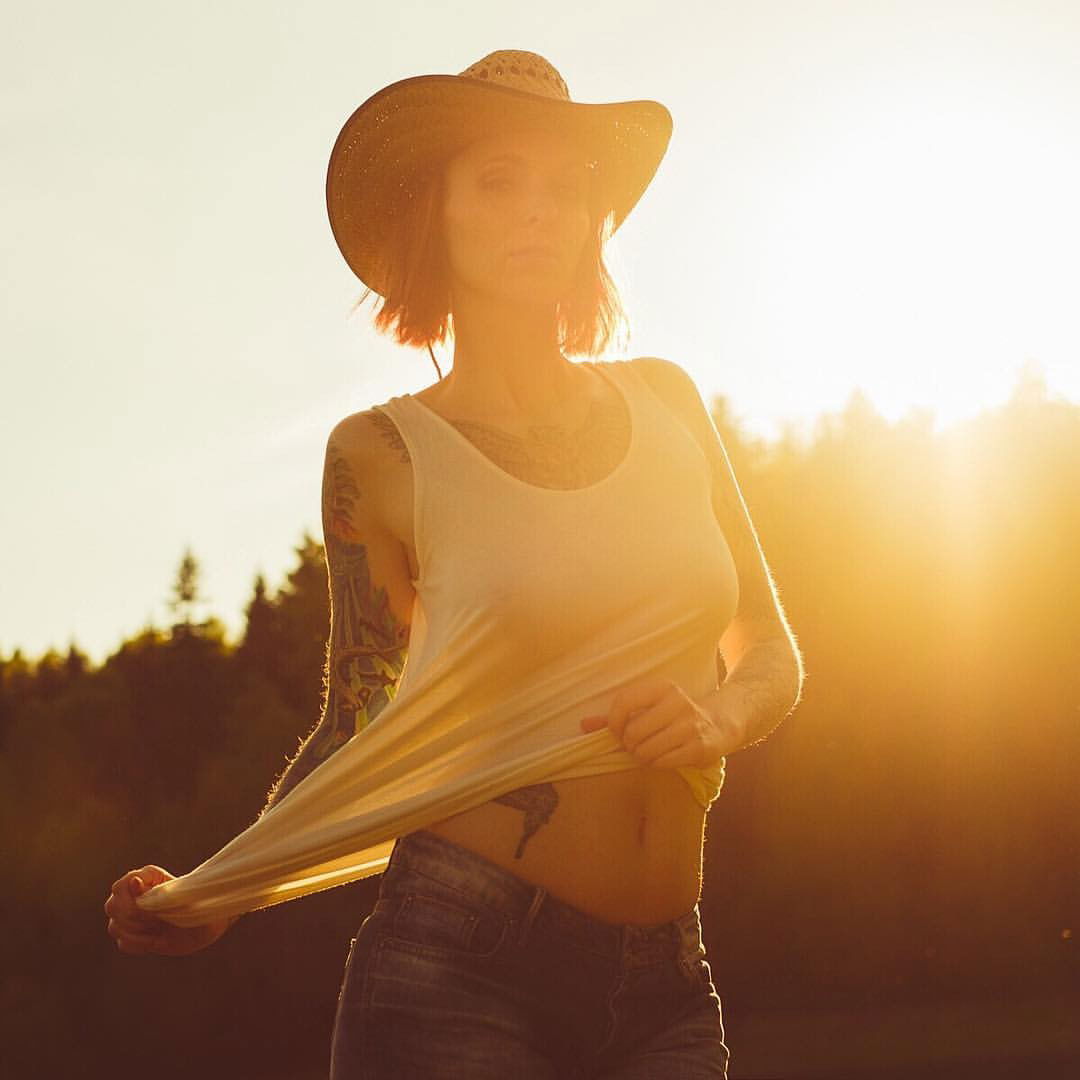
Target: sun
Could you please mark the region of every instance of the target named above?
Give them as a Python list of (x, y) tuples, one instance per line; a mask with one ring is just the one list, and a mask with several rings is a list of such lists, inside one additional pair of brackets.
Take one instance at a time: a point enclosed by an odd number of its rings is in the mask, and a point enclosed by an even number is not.
[[(716, 140), (690, 162), (675, 157), (666, 227), (652, 231), (656, 262), (669, 265), (658, 249), (672, 234), (679, 237), (679, 283), (693, 292), (684, 309), (697, 315), (691, 338), (675, 346), (712, 354), (697, 370), (704, 388), (729, 392), (740, 411), (805, 418), (836, 409), (857, 388), (891, 421), (915, 409), (930, 410), (943, 426), (1005, 402), (1026, 367), (1053, 360), (1064, 369), (1075, 332), (1080, 240), (1080, 202), (1072, 194), (1080, 173), (1080, 144), (1061, 137), (1060, 118), (1040, 99), (1018, 95), (998, 75), (918, 84), (903, 73), (806, 112), (816, 127), (775, 133), (754, 166), (731, 160), (731, 142)], [(705, 177), (729, 177), (723, 200), (689, 196)], [(703, 337), (700, 314), (717, 320)]]

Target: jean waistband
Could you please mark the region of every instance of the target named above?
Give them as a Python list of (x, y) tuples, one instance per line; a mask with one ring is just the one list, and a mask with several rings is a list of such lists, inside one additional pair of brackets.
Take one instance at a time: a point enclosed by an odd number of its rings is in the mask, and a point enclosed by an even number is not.
[(701, 926), (698, 905), (671, 921), (652, 925), (616, 924), (603, 921), (548, 893), (544, 887), (530, 883), (482, 856), (431, 831), (420, 829), (398, 839), (384, 875), (383, 893), (392, 895), (402, 873), (412, 872), (430, 878), (468, 898), (472, 902), (499, 913), (518, 924), (522, 934), (532, 928), (543, 929), (575, 947), (620, 961), (636, 958), (639, 963), (669, 956), (680, 947), (696, 948), (700, 942)]

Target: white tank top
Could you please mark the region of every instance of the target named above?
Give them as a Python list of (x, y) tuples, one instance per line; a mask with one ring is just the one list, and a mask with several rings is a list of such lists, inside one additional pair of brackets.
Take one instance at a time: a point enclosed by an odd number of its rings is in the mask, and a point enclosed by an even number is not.
[[(710, 466), (696, 439), (628, 361), (590, 365), (622, 393), (632, 431), (626, 455), (607, 476), (581, 489), (553, 489), (526, 482), (498, 467), (451, 424), (410, 394), (392, 398), (379, 408), (393, 420), (409, 451), (413, 470), (415, 543), (419, 568), (407, 660), (394, 696), (371, 723), (298, 784), (285, 798), (200, 867), (143, 895), (140, 906), (182, 926), (262, 907), (383, 871), (396, 838), (526, 785), (643, 767), (606, 728), (582, 734), (581, 718), (604, 713), (619, 688), (649, 675), (670, 678), (695, 700), (717, 688), (717, 643), (737, 610), (738, 586), (733, 560), (712, 508)], [(708, 808), (723, 784), (724, 760), (711, 769), (678, 768), (700, 806)]]

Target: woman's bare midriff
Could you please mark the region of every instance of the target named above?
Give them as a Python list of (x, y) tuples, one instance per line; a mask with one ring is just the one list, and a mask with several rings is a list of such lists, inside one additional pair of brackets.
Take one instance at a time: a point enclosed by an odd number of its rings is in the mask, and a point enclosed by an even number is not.
[[(555, 782), (540, 794), (550, 812), (546, 822), (525, 838), (525, 811), (497, 800), (426, 826), (430, 831), (476, 853), (584, 911), (607, 922), (651, 925), (672, 920), (690, 910), (700, 898), (704, 813), (683, 777), (673, 768), (644, 767)], [(377, 468), (367, 474), (380, 479), (372, 493), (381, 519), (399, 543), (413, 580), (419, 575), (414, 540), (412, 467), (400, 446), (388, 450), (385, 434), (367, 447), (378, 456)], [(601, 475), (622, 457), (629, 433), (612, 426), (613, 446), (598, 449), (597, 467)], [(412, 590), (400, 584), (390, 594), (390, 605), (402, 620), (411, 612)]]
[(606, 922), (648, 925), (669, 921), (690, 910), (700, 897), (704, 811), (693, 798), (684, 779), (673, 769), (646, 767), (553, 783), (559, 801), (548, 822), (530, 836), (520, 859), (514, 857), (523, 829), (522, 811), (492, 802), (426, 827), (430, 830), (490, 860), (526, 881), (543, 886), (549, 893)]

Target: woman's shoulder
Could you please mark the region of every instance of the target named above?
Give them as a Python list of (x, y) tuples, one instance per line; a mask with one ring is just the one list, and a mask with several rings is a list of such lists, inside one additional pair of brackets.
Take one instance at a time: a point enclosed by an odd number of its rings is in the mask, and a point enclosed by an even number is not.
[(714, 460), (720, 445), (720, 439), (708, 407), (694, 379), (684, 368), (675, 362), (664, 358), (648, 356), (627, 361), (645, 380), (657, 396), (685, 425), (694, 436), (708, 459)]
[(385, 463), (387, 458), (400, 457), (405, 447), (397, 427), (389, 412), (383, 410), (384, 403), (376, 403), (369, 407), (349, 414), (337, 421), (331, 430), (328, 441), (333, 442), (342, 450), (357, 459), (366, 461), (373, 465)]
[(332, 428), (327, 439), (327, 462), (341, 461), (356, 485), (364, 490), (373, 507), (383, 507), (401, 490), (411, 464), (407, 446), (391, 416), (375, 405), (342, 417)]
[(679, 387), (686, 393), (687, 386), (697, 389), (691, 377), (677, 362), (662, 357), (652, 356), (640, 356), (622, 361), (635, 371), (652, 383), (656, 383), (661, 389)]
[(707, 415), (706, 407), (695, 382), (685, 369), (675, 362), (664, 358), (652, 356), (643, 356), (623, 361), (647, 382), (651, 389), (670, 407), (676, 411), (690, 424), (700, 423), (703, 414)]

